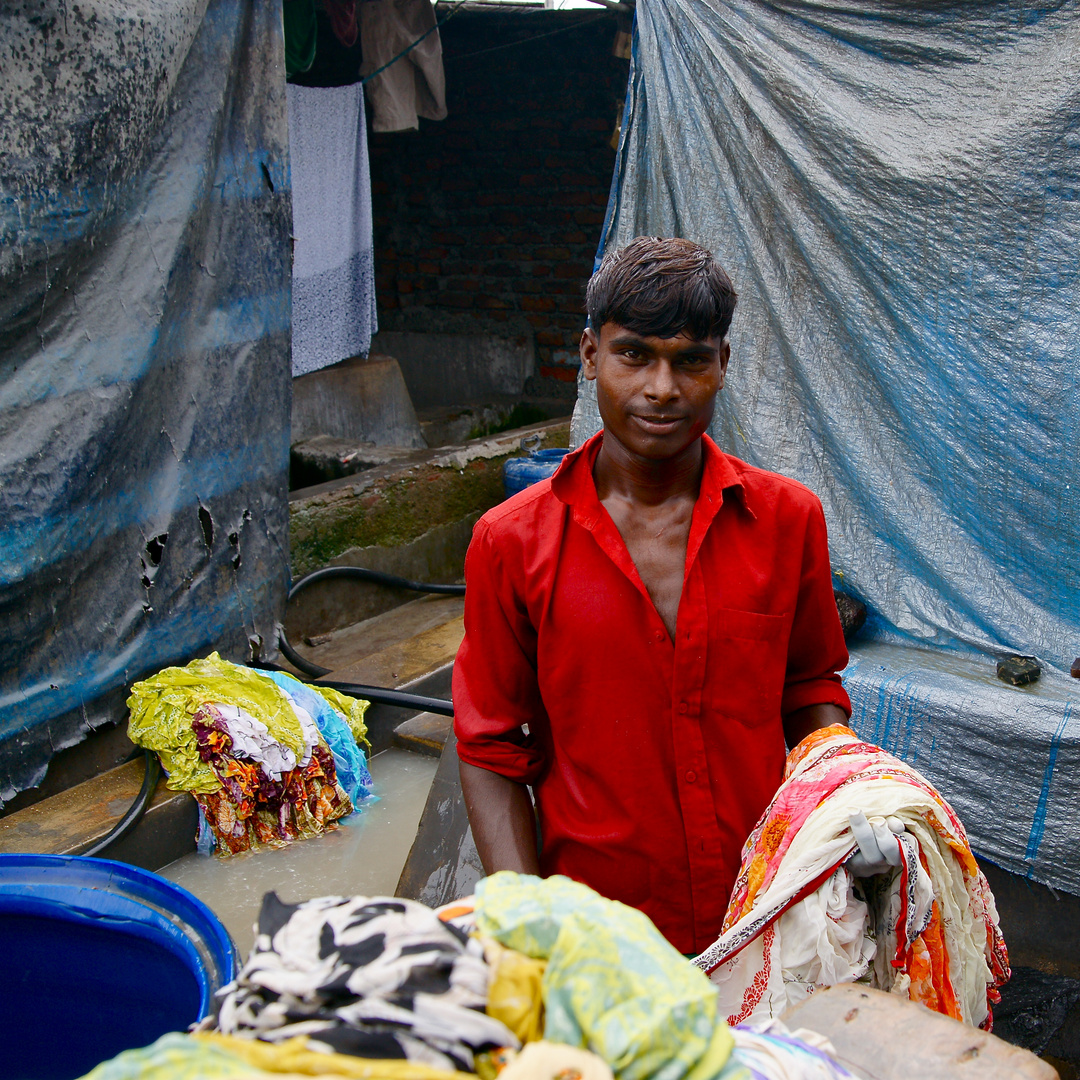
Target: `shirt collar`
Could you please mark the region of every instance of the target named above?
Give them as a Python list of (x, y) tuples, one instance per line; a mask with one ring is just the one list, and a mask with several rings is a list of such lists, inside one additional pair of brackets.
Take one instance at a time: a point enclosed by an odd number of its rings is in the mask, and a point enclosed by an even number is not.
[[(602, 430), (564, 458), (552, 481), (552, 491), (560, 501), (574, 508), (583, 525), (590, 527), (590, 519), (594, 520), (601, 508), (593, 478), (593, 467), (602, 442)], [(704, 467), (698, 505), (710, 522), (723, 504), (725, 491), (730, 490), (738, 494), (742, 504), (751, 517), (755, 517), (746, 490), (739, 461), (724, 454), (708, 435), (703, 435)]]

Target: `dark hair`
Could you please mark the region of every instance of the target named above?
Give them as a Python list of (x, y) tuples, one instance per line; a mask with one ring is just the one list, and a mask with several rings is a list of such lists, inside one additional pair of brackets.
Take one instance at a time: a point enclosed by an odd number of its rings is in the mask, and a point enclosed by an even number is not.
[(606, 255), (586, 287), (586, 306), (592, 327), (598, 332), (605, 323), (611, 322), (647, 336), (672, 337), (684, 331), (699, 340), (727, 337), (737, 298), (732, 282), (707, 249), (689, 240), (678, 238), (639, 237), (624, 247)]

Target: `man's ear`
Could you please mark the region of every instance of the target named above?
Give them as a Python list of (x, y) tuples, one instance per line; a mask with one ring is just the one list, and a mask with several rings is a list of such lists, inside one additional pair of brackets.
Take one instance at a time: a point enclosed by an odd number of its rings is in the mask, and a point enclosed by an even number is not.
[(596, 360), (599, 347), (598, 334), (590, 327), (586, 327), (583, 332), (579, 346), (579, 353), (581, 358), (584, 377), (589, 380), (596, 380)]
[(728, 365), (730, 358), (730, 342), (726, 337), (721, 345), (719, 352), (720, 375), (719, 388), (724, 386)]

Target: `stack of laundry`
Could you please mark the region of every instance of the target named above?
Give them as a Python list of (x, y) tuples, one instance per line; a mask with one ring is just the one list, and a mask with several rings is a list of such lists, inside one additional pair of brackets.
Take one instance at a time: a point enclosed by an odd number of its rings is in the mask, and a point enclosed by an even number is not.
[(324, 687), (306, 685), (283, 673), (263, 673), (222, 660), (216, 653), (181, 668), (167, 668), (133, 687), (129, 701), (129, 736), (134, 743), (159, 753), (171, 789), (192, 791), (199, 805), (202, 821), (222, 856), (262, 847), (275, 847), (323, 832), (371, 797), (372, 782), (360, 741), (366, 744), (364, 719), (367, 704)]
[[(732, 1024), (778, 1017), (821, 987), (857, 981), (902, 996), (970, 1025), (991, 1028), (991, 1008), (1011, 973), (993, 896), (974, 858), (963, 827), (952, 808), (917, 771), (839, 724), (809, 735), (788, 757), (784, 783), (744, 846), (741, 866), (719, 940), (694, 960), (718, 989), (722, 1012)], [(858, 847), (850, 818), (861, 814), (880, 827), (889, 822), (896, 866), (891, 872), (856, 880), (844, 864)]]
[(218, 1014), (193, 1035), (167, 1035), (146, 1049), (127, 1052), (95, 1069), (86, 1080), (165, 1080), (268, 1077), (284, 1074), (379, 1080), (710, 1080), (841, 1080), (849, 1075), (831, 1058), (826, 1040), (807, 1032), (788, 1033), (780, 1023), (763, 1028), (729, 1028), (718, 1012), (715, 987), (663, 938), (646, 916), (563, 877), (542, 879), (504, 871), (480, 882), (475, 896), (433, 911), (418, 903), (393, 898), (327, 897), (289, 906), (269, 893), (258, 918), (256, 943), (238, 978), (220, 992)]
[(475, 1053), (521, 1044), (504, 1024), (486, 1014), (489, 974), (481, 945), (422, 904), (410, 900), (328, 897), (286, 906), (272, 892), (264, 898), (254, 947), (236, 982), (223, 994), (217, 1023), (218, 1031), (278, 1043), (303, 1034), (313, 1049), (372, 1058), (405, 1059), (447, 1070), (473, 1071)]

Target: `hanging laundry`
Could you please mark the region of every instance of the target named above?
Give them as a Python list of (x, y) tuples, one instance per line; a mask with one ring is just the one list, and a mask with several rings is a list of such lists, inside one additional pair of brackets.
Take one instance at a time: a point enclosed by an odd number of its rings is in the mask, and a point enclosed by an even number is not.
[(351, 48), (355, 45), (359, 33), (356, 9), (357, 0), (323, 0), (324, 6), (334, 34), (345, 48)]
[[(129, 735), (135, 743), (158, 752), (173, 790), (191, 790), (221, 856), (262, 847), (276, 847), (323, 832), (371, 796), (372, 785), (364, 754), (354, 736), (364, 737), (363, 712), (367, 705), (323, 688), (311, 689), (285, 676), (279, 686), (271, 676), (225, 661), (214, 654), (181, 668), (168, 668), (134, 686), (129, 701)], [(338, 783), (338, 761), (349, 790)], [(205, 830), (200, 824), (200, 850)]]
[[(693, 960), (717, 986), (721, 1008), (731, 1023), (775, 1018), (822, 986), (858, 981), (904, 996), (965, 1023), (989, 1028), (999, 988), (1009, 979), (1008, 959), (992, 894), (972, 854), (963, 826), (949, 805), (917, 771), (877, 747), (863, 742), (848, 728), (836, 725), (811, 734), (790, 753), (782, 786), (744, 846), (741, 867), (718, 942)], [(848, 818), (860, 811), (873, 821), (896, 816), (907, 830), (896, 837), (901, 864), (893, 873), (855, 881), (843, 864), (857, 847)]]
[(309, 70), (315, 60), (317, 44), (317, 24), (314, 0), (282, 0), (282, 10), (285, 50), (286, 74), (287, 78)]
[[(314, 60), (308, 69), (290, 76), (288, 82), (310, 87), (334, 87), (354, 84), (361, 80), (360, 71), (362, 52), (358, 31), (359, 26), (354, 7), (353, 20), (357, 33), (350, 45), (345, 43), (348, 38), (348, 11), (336, 25), (327, 8), (316, 10), (316, 48)], [(339, 34), (338, 29), (344, 33), (344, 38)]]
[(505, 1025), (484, 1013), (489, 977), (481, 946), (418, 902), (383, 898), (321, 898), (289, 906), (269, 892), (259, 913), (256, 944), (236, 981), (222, 994), (217, 1023), (218, 1031), (277, 1043), (303, 1034), (314, 1048), (362, 1057), (401, 1058), (442, 1069), (472, 1070), (475, 1052), (503, 1046), (517, 1047), (520, 1043)]
[(445, 82), (441, 43), (434, 8), (430, 0), (365, 0), (360, 6), (360, 28), (363, 53), (362, 74), (367, 77), (389, 65), (367, 83), (368, 98), (372, 108), (372, 131), (387, 132), (418, 129), (420, 116), (430, 120), (442, 120), (447, 116)]
[(370, 181), (362, 85), (311, 87), (290, 83), (286, 86), (291, 165), (294, 246), (292, 288), (292, 372), (297, 377), (352, 357), (366, 355), (377, 327)]

